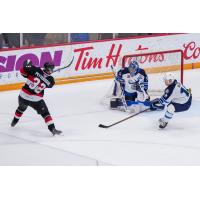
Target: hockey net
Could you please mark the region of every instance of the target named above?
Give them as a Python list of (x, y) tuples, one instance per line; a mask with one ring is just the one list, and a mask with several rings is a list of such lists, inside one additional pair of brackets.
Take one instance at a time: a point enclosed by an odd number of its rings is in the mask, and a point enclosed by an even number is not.
[[(168, 51), (146, 52), (141, 52), (133, 54), (123, 56), (122, 61), (122, 67), (128, 67), (130, 63), (130, 62), (134, 60), (138, 62), (139, 66), (145, 70), (148, 76), (149, 83), (149, 87), (148, 92), (150, 96), (158, 96), (162, 95), (163, 92), (166, 87), (163, 80), (163, 77), (166, 72), (172, 72), (177, 80), (183, 83), (183, 67), (184, 63), (183, 56), (183, 51), (181, 50), (168, 50)], [(104, 104), (108, 104), (109, 100), (112, 96), (113, 84), (109, 89), (101, 102)], [(116, 71), (120, 70), (118, 68)]]

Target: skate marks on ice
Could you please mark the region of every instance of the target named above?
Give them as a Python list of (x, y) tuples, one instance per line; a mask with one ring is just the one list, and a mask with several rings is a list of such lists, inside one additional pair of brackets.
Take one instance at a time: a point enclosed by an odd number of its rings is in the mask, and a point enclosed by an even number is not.
[[(0, 145), (0, 165), (17, 165), (15, 166), (22, 165), (70, 165), (74, 166), (81, 165), (90, 165), (94, 166), (105, 165), (112, 165), (112, 164), (104, 162), (95, 158), (80, 154), (81, 153), (76, 153), (63, 149), (58, 146), (53, 146), (47, 142), (48, 143), (44, 143), (17, 135), (13, 135), (7, 134), (3, 132), (0, 132), (0, 138), (4, 138), (4, 141)], [(12, 145), (15, 144), (15, 146)]]
[[(110, 81), (106, 80), (80, 84), (76, 84), (61, 86), (56, 86), (54, 90), (50, 90), (46, 95), (46, 100), (55, 122), (56, 126), (64, 132), (64, 136), (52, 137), (42, 119), (35, 114), (33, 111), (27, 112), (27, 119), (25, 114), (15, 129), (8, 128), (16, 107), (15, 102), (17, 99), (12, 98), (12, 92), (7, 93), (2, 100), (6, 102), (6, 106), (1, 109), (2, 113), (12, 113), (11, 116), (5, 115), (6, 119), (1, 120), (2, 125), (0, 128), (0, 138), (4, 133), (8, 134), (0, 144), (1, 152), (3, 152), (4, 159), (0, 159), (1, 165), (8, 163), (11, 165), (17, 164), (51, 164), (70, 165), (69, 159), (75, 165), (87, 165), (91, 164), (87, 159), (78, 162), (78, 156), (76, 161), (65, 152), (70, 152), (110, 164), (115, 165), (177, 165), (200, 165), (200, 122), (200, 117), (199, 113), (200, 109), (200, 104), (199, 99), (194, 98), (191, 110), (181, 114), (176, 114), (165, 130), (158, 130), (158, 119), (163, 116), (164, 112), (150, 112), (133, 118), (106, 130), (98, 128), (98, 123), (112, 123), (125, 117), (129, 114), (109, 110), (101, 105), (99, 105), (99, 100), (105, 92), (105, 88), (109, 87)], [(16, 135), (18, 138), (13, 139), (13, 145), (9, 143), (10, 137), (14, 138)], [(16, 153), (19, 160), (15, 160)], [(31, 122), (31, 116), (35, 118)], [(96, 163), (92, 161), (92, 165), (96, 165)], [(59, 161), (56, 157), (60, 157)], [(78, 98), (76, 94), (79, 94)], [(7, 161), (5, 155), (7, 155)]]

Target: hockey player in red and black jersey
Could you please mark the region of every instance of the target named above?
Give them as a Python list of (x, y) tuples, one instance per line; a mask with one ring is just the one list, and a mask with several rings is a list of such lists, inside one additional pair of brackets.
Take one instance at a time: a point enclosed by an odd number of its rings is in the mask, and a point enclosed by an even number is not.
[(29, 60), (28, 60), (23, 63), (23, 67), (20, 69), (21, 75), (27, 79), (25, 84), (22, 89), (19, 95), (18, 100), (19, 105), (15, 113), (14, 119), (12, 121), (11, 126), (13, 127), (16, 125), (26, 109), (29, 106), (36, 110), (38, 114), (42, 116), (50, 131), (53, 135), (58, 135), (62, 133), (62, 132), (56, 129), (53, 120), (51, 116), (44, 100), (43, 101), (44, 91), (47, 88), (51, 88), (53, 87), (55, 83), (54, 79), (51, 75), (53, 72), (54, 68), (54, 64), (52, 63), (46, 62), (44, 65), (44, 69), (42, 69), (38, 67), (33, 66), (31, 61)]

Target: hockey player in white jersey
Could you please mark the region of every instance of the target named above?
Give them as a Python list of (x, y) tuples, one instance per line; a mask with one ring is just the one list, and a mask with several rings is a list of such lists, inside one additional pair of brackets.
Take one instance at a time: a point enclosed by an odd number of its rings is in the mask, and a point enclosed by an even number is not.
[[(146, 106), (149, 106), (149, 101), (150, 99), (148, 93), (147, 94), (148, 88), (148, 77), (144, 69), (141, 69), (136, 61), (132, 61), (129, 65), (129, 66), (122, 69), (118, 71), (117, 75), (115, 78), (115, 84), (113, 92), (113, 97), (115, 98), (111, 98), (110, 105), (111, 109), (123, 109), (124, 111), (124, 107), (132, 112), (140, 112), (140, 111), (145, 109)], [(121, 94), (121, 98), (117, 98), (120, 96)], [(120, 93), (120, 95), (118, 94), (116, 93)], [(124, 97), (124, 102), (123, 100)]]
[(163, 110), (167, 105), (167, 108), (165, 114), (163, 118), (159, 119), (159, 128), (163, 129), (164, 128), (165, 128), (172, 117), (173, 117), (174, 113), (179, 112), (187, 111), (190, 107), (191, 106), (192, 98), (191, 92), (187, 89), (179, 82), (175, 79), (173, 74), (171, 73), (166, 73), (164, 76), (164, 80), (165, 84), (167, 87), (164, 92), (163, 96), (161, 96), (161, 98), (156, 99), (152, 101), (151, 110)]

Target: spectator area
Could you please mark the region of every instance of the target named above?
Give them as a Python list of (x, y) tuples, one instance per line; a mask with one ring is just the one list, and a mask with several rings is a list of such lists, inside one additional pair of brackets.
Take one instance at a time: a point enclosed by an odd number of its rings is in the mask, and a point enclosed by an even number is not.
[(153, 33), (0, 33), (0, 48), (17, 48), (25, 46), (34, 46), (52, 44), (64, 43), (73, 42), (81, 42), (93, 40), (101, 40), (117, 38), (125, 38), (135, 36), (150, 35)]

